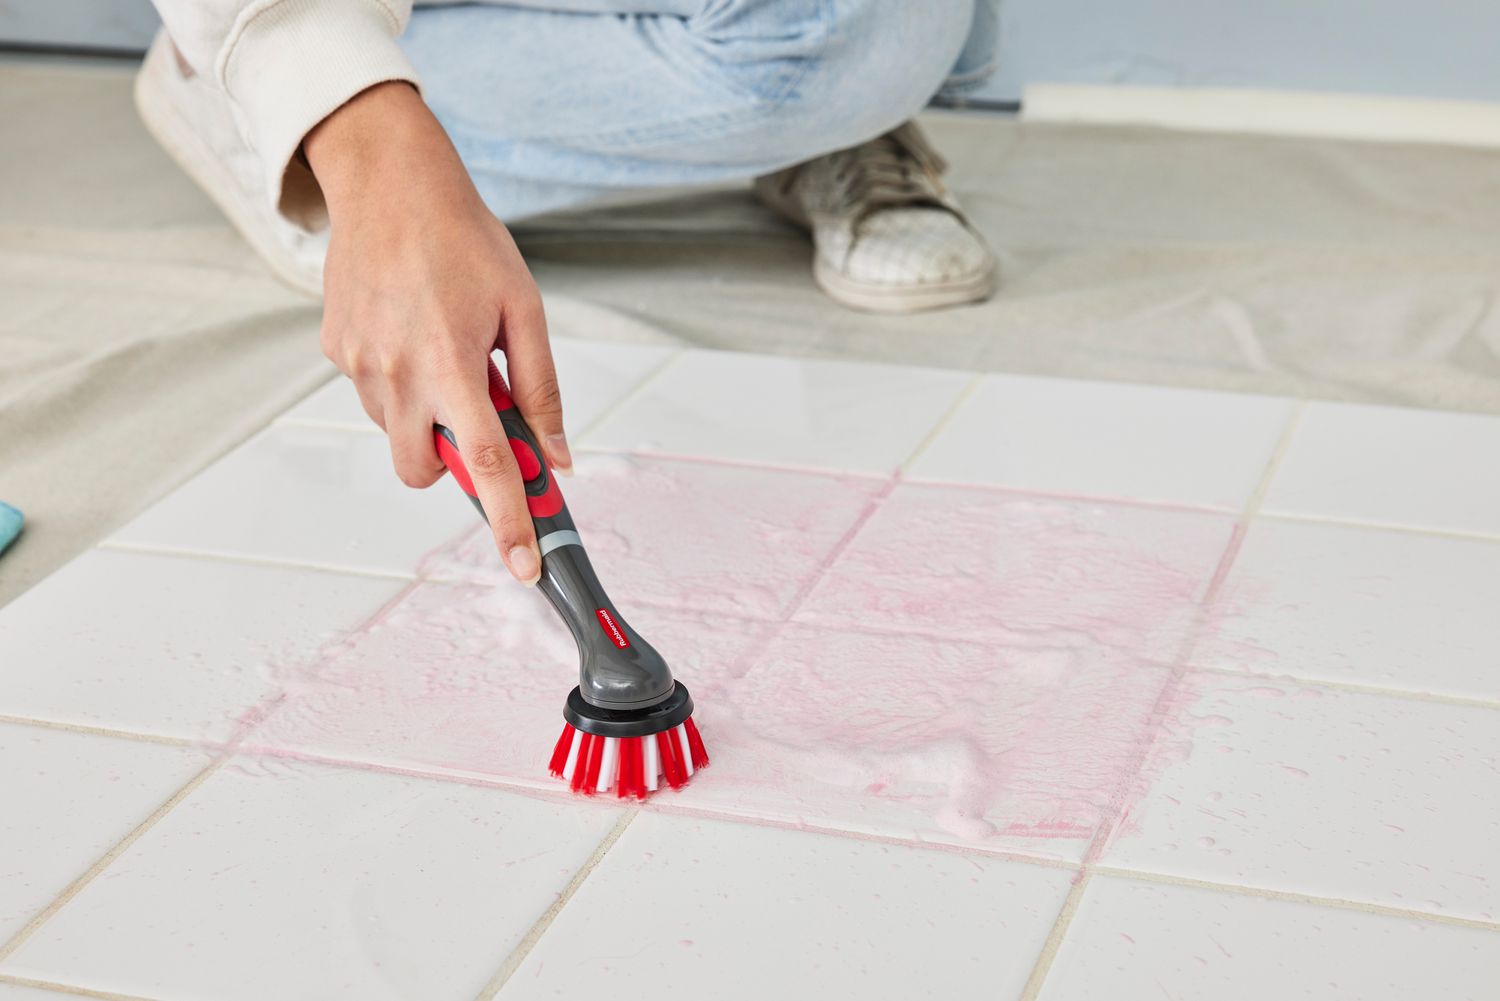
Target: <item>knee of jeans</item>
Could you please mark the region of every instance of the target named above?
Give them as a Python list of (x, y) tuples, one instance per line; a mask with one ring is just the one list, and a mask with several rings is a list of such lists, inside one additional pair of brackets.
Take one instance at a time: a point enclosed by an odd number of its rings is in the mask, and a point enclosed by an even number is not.
[(828, 6), (835, 15), (820, 54), (806, 66), (804, 76), (790, 89), (776, 115), (781, 126), (815, 138), (819, 146), (811, 155), (858, 144), (902, 124), (923, 108), (946, 80), (965, 44), (973, 18), (974, 0), (924, 0), (920, 3), (892, 3), (887, 0), (830, 0)]

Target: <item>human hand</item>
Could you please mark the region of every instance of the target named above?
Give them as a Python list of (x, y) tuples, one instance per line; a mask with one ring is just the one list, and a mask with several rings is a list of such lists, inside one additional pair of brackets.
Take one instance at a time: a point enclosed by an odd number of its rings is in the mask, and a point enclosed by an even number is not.
[(409, 487), (429, 487), (445, 470), (434, 446), (433, 425), (440, 422), (453, 430), (504, 562), (517, 580), (534, 585), (542, 567), (519, 470), (488, 393), (487, 361), (497, 345), (505, 352), (512, 395), (554, 469), (569, 473), (572, 463), (563, 430), (561, 405), (540, 294), (508, 230), (485, 206), (444, 131), (411, 85), (395, 82), (373, 86), (342, 106), (309, 134), (303, 148), (328, 202), (332, 229), (324, 274), (325, 306), (321, 334), (323, 352), (354, 382), (366, 413), (388, 433), (396, 473)]

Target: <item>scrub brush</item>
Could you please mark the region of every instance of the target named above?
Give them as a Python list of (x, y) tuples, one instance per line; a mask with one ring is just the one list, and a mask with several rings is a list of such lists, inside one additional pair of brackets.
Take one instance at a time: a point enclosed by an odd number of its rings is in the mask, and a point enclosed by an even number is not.
[[(533, 434), (513, 402), (494, 361), (489, 362), (489, 391), (521, 473), (542, 559), (539, 587), (573, 635), (580, 655), (580, 684), (568, 695), (563, 712), (564, 726), (550, 760), (550, 773), (567, 781), (574, 792), (589, 795), (614, 791), (618, 797), (642, 799), (665, 783), (676, 790), (709, 761), (702, 739), (692, 717), (693, 703), (686, 686), (674, 679), (662, 656), (632, 629), (605, 592), (592, 567), (551, 469), (547, 466)], [(436, 424), (435, 439), (438, 454), (483, 517), (484, 512), (451, 430)]]

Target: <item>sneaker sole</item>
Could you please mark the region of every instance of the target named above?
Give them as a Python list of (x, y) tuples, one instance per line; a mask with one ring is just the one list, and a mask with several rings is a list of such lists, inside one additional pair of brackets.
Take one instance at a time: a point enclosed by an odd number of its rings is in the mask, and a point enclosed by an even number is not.
[(858, 282), (845, 277), (820, 257), (815, 257), (813, 271), (815, 282), (831, 298), (848, 307), (865, 312), (891, 314), (912, 313), (953, 307), (985, 300), (992, 296), (998, 287), (998, 269), (994, 267), (972, 277), (948, 282), (917, 286), (884, 285)]
[(148, 132), (188, 176), (205, 192), (278, 279), (298, 290), (317, 297), (323, 296), (321, 274), (312, 275), (305, 268), (287, 260), (281, 243), (259, 218), (231, 194), (237, 187), (217, 158), (177, 110), (156, 77), (163, 72), (175, 72), (175, 67), (158, 65), (171, 57), (160, 37), (152, 45), (136, 78), (133, 93), (136, 109)]

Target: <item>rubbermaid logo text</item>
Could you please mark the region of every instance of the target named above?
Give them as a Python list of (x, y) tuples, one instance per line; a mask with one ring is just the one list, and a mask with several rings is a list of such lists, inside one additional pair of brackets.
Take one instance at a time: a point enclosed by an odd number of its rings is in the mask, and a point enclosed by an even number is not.
[(595, 612), (603, 630), (617, 648), (624, 649), (630, 647), (629, 642), (608, 610), (604, 608), (598, 608)]

